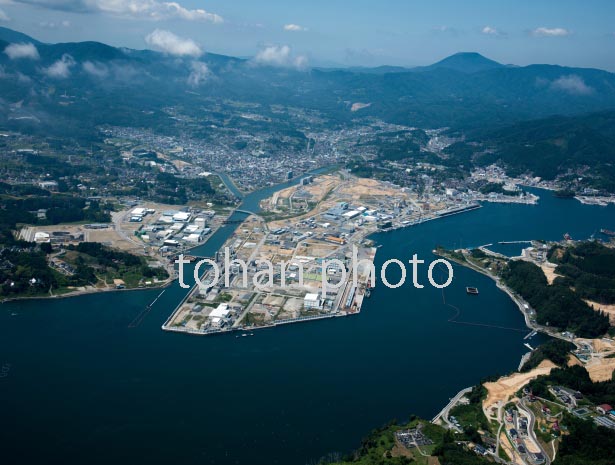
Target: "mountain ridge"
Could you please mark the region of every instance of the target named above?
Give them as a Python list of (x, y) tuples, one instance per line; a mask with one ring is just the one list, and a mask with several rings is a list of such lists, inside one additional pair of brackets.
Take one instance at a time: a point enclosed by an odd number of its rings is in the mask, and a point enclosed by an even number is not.
[[(485, 126), (491, 127), (558, 114), (571, 115), (615, 108), (615, 74), (593, 68), (573, 68), (551, 65), (508, 66), (498, 63), (474, 52), (462, 52), (423, 68), (379, 67), (368, 69), (302, 68), (268, 65), (252, 60), (207, 53), (199, 57), (178, 57), (155, 51), (113, 47), (99, 42), (81, 42), (46, 44), (32, 40), (41, 56), (37, 59), (12, 59), (0, 50), (0, 66), (2, 70), (3, 100), (0, 104), (0, 125), (9, 128), (19, 128), (23, 121), (45, 121), (49, 124), (59, 124), (59, 113), (66, 119), (77, 118), (75, 125), (88, 117), (92, 126), (128, 120), (137, 125), (144, 117), (141, 108), (151, 109), (180, 105), (196, 108), (205, 102), (235, 100), (257, 104), (266, 109), (273, 105), (296, 106), (320, 112), (331, 122), (346, 122), (356, 119), (375, 117), (387, 122), (423, 128), (444, 127), (462, 130)], [(28, 42), (28, 36), (0, 27), (0, 47), (14, 39)], [(58, 100), (57, 94), (75, 95), (74, 104)], [(350, 111), (354, 102), (371, 103), (357, 111)], [(109, 112), (108, 107), (113, 104), (117, 111)]]
[[(508, 64), (503, 64), (486, 57), (478, 52), (470, 51), (457, 52), (429, 65), (410, 67), (394, 65), (362, 66), (335, 67), (319, 66), (313, 68), (324, 71), (345, 71), (370, 74), (405, 73), (420, 71), (431, 71), (439, 69), (445, 69), (470, 73), (474, 73), (488, 70), (506, 68), (526, 68), (534, 66), (558, 66), (569, 69), (597, 70), (612, 74), (611, 72), (598, 68), (570, 67), (559, 65), (551, 65), (536, 63), (523, 66)], [(42, 42), (24, 33), (5, 27), (0, 27), (0, 41), (11, 43), (19, 43), (30, 42), (36, 46), (82, 50), (86, 44), (92, 48), (114, 50), (116, 54), (122, 53), (124, 59), (143, 54), (154, 54), (158, 56), (167, 56), (164, 52), (148, 49), (135, 49), (127, 47), (116, 47), (97, 41), (87, 40), (89, 41), (48, 43)], [(236, 61), (249, 61), (250, 59), (215, 53), (205, 52), (203, 56)]]

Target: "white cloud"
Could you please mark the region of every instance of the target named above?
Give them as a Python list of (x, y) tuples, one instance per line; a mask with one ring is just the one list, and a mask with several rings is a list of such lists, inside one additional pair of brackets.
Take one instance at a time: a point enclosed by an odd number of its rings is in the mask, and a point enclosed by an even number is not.
[(75, 61), (71, 55), (64, 54), (61, 59), (56, 61), (48, 67), (43, 70), (46, 75), (52, 78), (57, 79), (64, 79), (70, 76), (71, 68), (75, 65)]
[(300, 56), (295, 57), (293, 61), (293, 65), (298, 69), (302, 70), (307, 68), (308, 66), (308, 61), (307, 57), (303, 55), (298, 55)]
[(551, 83), (551, 88), (569, 93), (575, 95), (588, 95), (594, 92), (594, 89), (590, 86), (588, 86), (580, 76), (576, 75), (566, 75), (559, 78)]
[(53, 21), (43, 21), (39, 22), (39, 26), (42, 27), (51, 29), (66, 28), (70, 27), (71, 25), (70, 21), (66, 20), (65, 20), (57, 22)]
[(284, 25), (283, 29), (286, 31), (297, 32), (306, 31), (309, 29), (307, 28), (297, 24), (291, 24), (293, 23)]
[(561, 37), (570, 35), (572, 33), (568, 30), (563, 28), (556, 28), (538, 27), (532, 31), (532, 35), (536, 37)]
[(8, 15), (1, 9), (0, 10), (0, 21), (10, 21), (10, 19)]
[(223, 23), (223, 17), (200, 8), (196, 9), (188, 9), (176, 2), (167, 2), (156, 0), (13, 0), (18, 3), (30, 4), (50, 9), (82, 13), (103, 13), (115, 16), (140, 19), (161, 20), (176, 18), (192, 21), (203, 21), (215, 23)]
[(31, 78), (19, 72), (16, 73), (18, 81), (18, 82), (22, 84), (28, 84), (32, 82)]
[(101, 78), (106, 78), (109, 74), (109, 69), (104, 63), (87, 61), (82, 64), (83, 70), (90, 75), (94, 77)]
[(40, 57), (37, 48), (31, 43), (11, 43), (5, 48), (4, 52), (11, 60), (20, 59), (29, 59), (38, 60)]
[(489, 35), (500, 35), (500, 32), (496, 28), (489, 26), (485, 26), (482, 30), (481, 32), (484, 34)]
[(191, 72), (189, 76), (187, 81), (189, 85), (193, 87), (197, 87), (203, 82), (207, 80), (211, 74), (211, 72), (206, 64), (202, 62), (194, 61), (191, 65)]
[(438, 35), (444, 35), (444, 36), (448, 35), (454, 37), (456, 37), (463, 34), (465, 32), (461, 30), (458, 30), (457, 28), (446, 25), (440, 25), (431, 28), (431, 33)]
[(224, 21), (222, 17), (214, 13), (210, 13), (203, 9), (199, 9), (189, 10), (183, 7), (179, 4), (175, 2), (169, 2), (167, 3), (162, 3), (167, 14), (178, 17), (182, 19), (193, 21), (199, 21), (197, 20), (207, 21), (215, 23), (221, 23)]
[(258, 52), (254, 58), (254, 61), (259, 64), (282, 67), (293, 67), (299, 69), (304, 69), (307, 67), (308, 63), (307, 57), (303, 56), (304, 55), (294, 56), (291, 52), (291, 48), (286, 45), (280, 46), (272, 45), (264, 48)]
[(148, 44), (168, 54), (179, 56), (188, 56), (199, 57), (203, 52), (197, 43), (190, 39), (180, 37), (167, 30), (156, 29), (151, 33), (147, 35), (145, 39)]

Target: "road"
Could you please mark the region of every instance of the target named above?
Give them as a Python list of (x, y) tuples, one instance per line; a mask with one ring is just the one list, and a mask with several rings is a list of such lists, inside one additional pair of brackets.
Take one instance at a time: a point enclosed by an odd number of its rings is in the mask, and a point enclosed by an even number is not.
[(472, 391), (474, 387), (470, 387), (461, 390), (457, 395), (453, 397), (445, 407), (432, 419), (431, 423), (435, 423), (442, 418), (449, 428), (461, 432), (461, 430), (450, 422), (448, 419), (449, 412), (457, 403), (461, 398)]
[(133, 234), (127, 234), (122, 228), (122, 223), (125, 217), (129, 215), (129, 210), (124, 210), (117, 212), (111, 212), (112, 222), (114, 225), (115, 230), (122, 238), (130, 243), (134, 244), (140, 248), (145, 249), (144, 245), (142, 242), (135, 240)]
[(535, 444), (544, 456), (545, 460), (544, 465), (551, 465), (551, 460), (549, 456), (546, 452), (542, 447), (537, 438), (534, 430), (536, 421), (535, 420), (535, 416), (533, 412), (526, 404), (526, 398), (522, 398), (519, 403), (520, 405), (528, 416), (530, 420), (528, 424), (528, 436)]

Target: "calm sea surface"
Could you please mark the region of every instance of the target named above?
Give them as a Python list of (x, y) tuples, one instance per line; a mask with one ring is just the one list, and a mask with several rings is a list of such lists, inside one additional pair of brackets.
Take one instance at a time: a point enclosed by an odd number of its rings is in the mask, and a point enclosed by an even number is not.
[[(236, 338), (235, 334), (204, 337), (161, 332), (160, 326), (186, 292), (175, 283), (161, 296), (139, 328), (127, 328), (135, 316), (159, 294), (159, 290), (116, 292), (54, 300), (30, 300), (0, 304), (0, 412), (0, 463), (53, 463), (306, 464), (332, 451), (346, 452), (356, 447), (367, 432), (394, 418), (403, 419), (414, 413), (430, 419), (460, 389), (477, 383), (485, 376), (515, 370), (524, 351), (525, 324), (516, 306), (486, 277), (456, 265), (453, 284), (443, 292), (434, 288), (414, 289), (410, 282), (394, 291), (379, 284), (359, 315), (256, 331), (254, 337)], [(377, 268), (388, 258), (409, 259), (414, 253), (428, 262), (436, 258), (430, 252), (439, 244), (449, 248), (528, 239), (559, 239), (566, 231), (576, 238), (586, 238), (601, 228), (615, 229), (615, 207), (585, 206), (574, 200), (556, 199), (549, 191), (536, 191), (542, 198), (537, 206), (487, 204), (483, 208), (403, 230), (373, 236), (378, 243)], [(199, 252), (211, 255), (235, 229), (229, 225), (220, 230)], [(242, 207), (254, 210), (267, 191), (247, 196)], [(481, 295), (466, 295), (465, 286), (478, 286)], [(419, 282), (427, 284), (426, 265), (419, 269)], [(456, 311), (445, 302), (461, 309), (453, 322)], [(389, 281), (396, 279), (391, 266)], [(541, 336), (531, 339), (537, 345)]]

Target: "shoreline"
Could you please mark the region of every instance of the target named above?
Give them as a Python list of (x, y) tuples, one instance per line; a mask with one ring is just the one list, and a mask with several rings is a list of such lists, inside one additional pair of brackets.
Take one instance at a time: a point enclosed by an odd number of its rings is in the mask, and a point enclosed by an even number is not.
[(445, 258), (454, 262), (461, 266), (464, 266), (472, 270), (480, 273), (490, 278), (495, 283), (497, 288), (506, 293), (517, 306), (522, 314), (527, 328), (530, 330), (542, 333), (548, 336), (572, 343), (579, 348), (575, 341), (564, 337), (559, 334), (559, 331), (552, 331), (541, 325), (532, 322), (527, 311), (530, 307), (521, 296), (518, 295), (504, 284), (500, 278), (467, 261), (467, 260), (463, 262), (454, 257), (440, 253), (435, 250), (432, 252), (438, 256)]
[[(218, 329), (198, 330), (190, 328), (171, 326), (170, 323), (182, 309), (183, 305), (194, 295), (199, 288), (199, 284), (195, 283), (188, 292), (175, 307), (161, 326), (161, 330), (172, 332), (203, 336), (228, 333), (239, 331), (251, 331), (257, 329), (271, 328), (287, 324), (300, 323), (318, 320), (356, 315), (360, 314), (364, 298), (359, 299), (360, 296), (356, 296), (357, 302), (356, 311), (352, 312), (338, 310), (344, 298), (347, 294), (351, 286), (350, 274), (343, 288), (341, 296), (337, 301), (337, 305), (334, 311), (326, 314), (306, 316), (274, 321), (274, 322), (259, 326), (232, 326), (225, 328)], [(377, 253), (377, 247), (372, 247), (373, 254), (372, 261), (374, 260)], [(204, 281), (210, 270), (206, 270), (201, 277), (201, 281)], [(373, 233), (374, 232), (368, 232), (361, 236), (361, 241)], [(369, 283), (369, 275), (365, 280)]]
[[(481, 199), (470, 205), (448, 212), (442, 212), (442, 214), (436, 214), (407, 224), (403, 224), (384, 229), (367, 232), (364, 237), (369, 239), (370, 236), (381, 233), (387, 233), (420, 225), (424, 223), (455, 215), (472, 211), (482, 208), (483, 206), (480, 202), (486, 201), (490, 203), (497, 203), (531, 205), (529, 202), (506, 202), (490, 201), (485, 199)], [(96, 288), (68, 292), (60, 295), (18, 296), (4, 298), (0, 303), (22, 300), (41, 299), (50, 299), (76, 297), (83, 295), (114, 291), (135, 290), (160, 289), (165, 288), (178, 278), (173, 276), (173, 272), (169, 272), (170, 277), (164, 284), (143, 288), (118, 289)], [(191, 254), (193, 250), (206, 245), (209, 240), (220, 230), (231, 217), (234, 213), (241, 213), (248, 214), (248, 212), (241, 209), (241, 204), (231, 208), (225, 220), (216, 227), (209, 235), (206, 241), (182, 249), (177, 253)], [(241, 200), (258, 190), (246, 193), (237, 188), (242, 195)], [(220, 173), (213, 173), (218, 176), (228, 189)], [(302, 176), (297, 176), (290, 181), (299, 179), (308, 174), (307, 173)], [(250, 212), (251, 215), (260, 216), (257, 212)], [(235, 187), (234, 183), (228, 175), (225, 175)], [(314, 171), (318, 171), (323, 168), (319, 168)], [(244, 219), (238, 226), (243, 224)], [(172, 270), (167, 269), (167, 271), (176, 271)], [(189, 294), (193, 291), (190, 289)], [(185, 301), (185, 297), (181, 302)]]
[(85, 289), (81, 289), (67, 292), (62, 294), (52, 295), (27, 296), (9, 297), (5, 298), (0, 301), (0, 304), (25, 300), (42, 300), (70, 298), (93, 294), (106, 293), (112, 292), (143, 291), (149, 290), (164, 289), (171, 285), (175, 280), (177, 278), (170, 278), (156, 285), (145, 287), (123, 288), (124, 289), (110, 288), (100, 288), (88, 287)]

